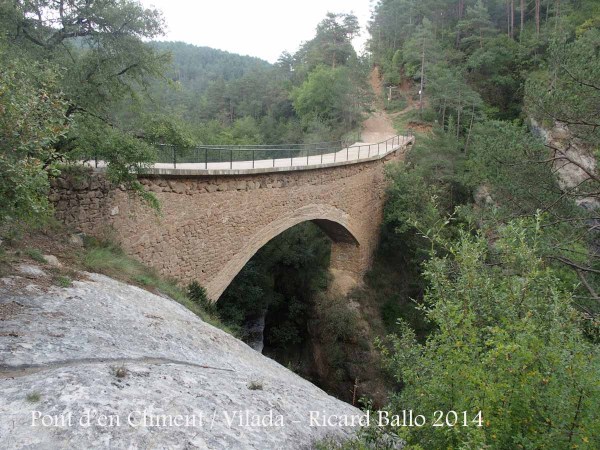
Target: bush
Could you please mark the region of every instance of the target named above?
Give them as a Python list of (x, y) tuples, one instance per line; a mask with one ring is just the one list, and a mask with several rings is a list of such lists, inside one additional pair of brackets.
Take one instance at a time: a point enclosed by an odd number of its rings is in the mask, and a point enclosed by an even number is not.
[[(435, 411), (454, 411), (467, 413), (468, 425), (440, 428), (430, 426), (401, 429), (398, 433), (407, 440), (409, 448), (597, 448), (600, 441), (600, 388), (597, 377), (600, 372), (599, 348), (584, 340), (572, 302), (572, 296), (553, 269), (544, 266), (537, 254), (541, 231), (534, 223), (512, 222), (503, 229), (491, 252), (485, 239), (466, 234), (447, 246), (448, 256), (432, 258), (424, 268), (430, 286), (425, 295), (425, 312), (436, 328), (425, 344), (418, 344), (412, 329), (406, 326), (401, 334), (390, 338), (391, 348), (382, 347), (389, 368), (404, 385), (402, 392), (392, 401), (391, 410), (397, 412), (410, 409), (426, 416), (431, 424)], [(471, 421), (481, 412), (481, 425)]]
[(211, 314), (217, 314), (217, 310), (214, 302), (211, 301), (207, 296), (206, 289), (197, 282), (195, 281), (188, 285), (187, 291), (187, 295), (190, 300), (197, 304), (206, 311)]

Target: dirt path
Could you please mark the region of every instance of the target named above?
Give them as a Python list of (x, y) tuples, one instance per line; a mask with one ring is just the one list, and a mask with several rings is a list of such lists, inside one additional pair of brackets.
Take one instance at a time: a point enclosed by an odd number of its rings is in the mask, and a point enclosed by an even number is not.
[(375, 111), (363, 122), (361, 136), (361, 142), (368, 143), (375, 143), (383, 141), (396, 135), (397, 134), (393, 126), (391, 118), (384, 110), (383, 100), (380, 97), (383, 86), (382, 84), (378, 67), (374, 67), (370, 74), (369, 81), (375, 95), (375, 101), (374, 103)]

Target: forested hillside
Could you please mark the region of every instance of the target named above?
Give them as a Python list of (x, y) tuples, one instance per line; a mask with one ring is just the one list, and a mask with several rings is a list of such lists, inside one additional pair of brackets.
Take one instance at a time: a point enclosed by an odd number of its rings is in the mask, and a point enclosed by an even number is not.
[(368, 68), (365, 61), (360, 62), (349, 41), (358, 28), (354, 16), (331, 14), (318, 25), (315, 38), (305, 43), (295, 55), (284, 52), (276, 64), (272, 65), (258, 59), (182, 43), (159, 42), (150, 44), (158, 52), (171, 54), (172, 63), (165, 73), (168, 83), (156, 81), (151, 84), (141, 107), (132, 110), (130, 102), (125, 104), (126, 110), (148, 113), (156, 111), (166, 114), (197, 143), (210, 144), (266, 144), (338, 141), (347, 133), (356, 129), (368, 100), (365, 78)]
[[(379, 257), (402, 268), (396, 272), (379, 268), (369, 292), (378, 299), (384, 277), (388, 295), (396, 295), (396, 307), (382, 309), (382, 315), (401, 315), (395, 333), (379, 342), (390, 373), (403, 386), (392, 397), (390, 408), (394, 411), (412, 410), (431, 418), (434, 411), (441, 411), (439, 426), (389, 428), (389, 432), (407, 441), (407, 448), (596, 448), (600, 447), (600, 377), (599, 328), (598, 189), (597, 154), (600, 142), (600, 5), (597, 1), (385, 0), (377, 2), (369, 28), (372, 62), (380, 66), (394, 103), (409, 107), (397, 116), (397, 126), (411, 122), (422, 131), (406, 161), (388, 171), (393, 184), (386, 210), (386, 227)], [(390, 288), (389, 276), (401, 284), (410, 274), (411, 288)], [(374, 429), (364, 435), (364, 442), (377, 441), (383, 430)], [(454, 412), (460, 412), (460, 427), (452, 426)], [(408, 298), (415, 300), (417, 315)]]

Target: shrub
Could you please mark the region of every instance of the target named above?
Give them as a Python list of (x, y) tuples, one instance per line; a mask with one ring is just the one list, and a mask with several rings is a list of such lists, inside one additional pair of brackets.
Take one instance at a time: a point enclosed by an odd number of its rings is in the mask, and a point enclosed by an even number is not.
[[(418, 343), (412, 330), (407, 325), (399, 336), (390, 337), (391, 348), (382, 347), (388, 366), (405, 388), (392, 402), (391, 409), (396, 413), (410, 409), (426, 416), (430, 424), (436, 411), (455, 411), (467, 413), (468, 425), (438, 428), (430, 426), (398, 429), (398, 433), (407, 440), (408, 448), (596, 448), (600, 439), (599, 388), (600, 356), (597, 346), (592, 345), (583, 337), (570, 293), (552, 268), (545, 267), (537, 255), (541, 232), (537, 225), (520, 221), (512, 223), (502, 229), (491, 253), (485, 239), (465, 234), (447, 246), (447, 256), (433, 258), (425, 264), (425, 275), (430, 284), (425, 296), (425, 313), (437, 327), (424, 344)], [(471, 422), (481, 410), (481, 424)]]
[(211, 314), (217, 314), (216, 304), (210, 300), (207, 296), (206, 289), (202, 286), (196, 281), (194, 281), (188, 285), (187, 292), (188, 298), (198, 305), (208, 313)]

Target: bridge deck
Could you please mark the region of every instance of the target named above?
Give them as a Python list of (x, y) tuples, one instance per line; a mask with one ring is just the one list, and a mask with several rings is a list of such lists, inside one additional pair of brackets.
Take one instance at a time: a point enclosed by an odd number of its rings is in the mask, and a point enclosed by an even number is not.
[[(302, 155), (302, 150), (288, 149), (281, 149), (273, 150), (279, 152), (287, 150), (301, 154), (296, 156), (237, 161), (233, 160), (218, 162), (193, 162), (157, 163), (144, 170), (144, 173), (156, 175), (229, 175), (317, 169), (327, 167), (350, 164), (373, 159), (378, 159), (403, 147), (415, 140), (411, 134), (392, 137), (384, 142), (375, 143), (358, 142), (339, 151), (312, 155), (308, 154)], [(106, 165), (101, 161), (96, 162), (91, 161), (87, 163), (101, 169)]]

